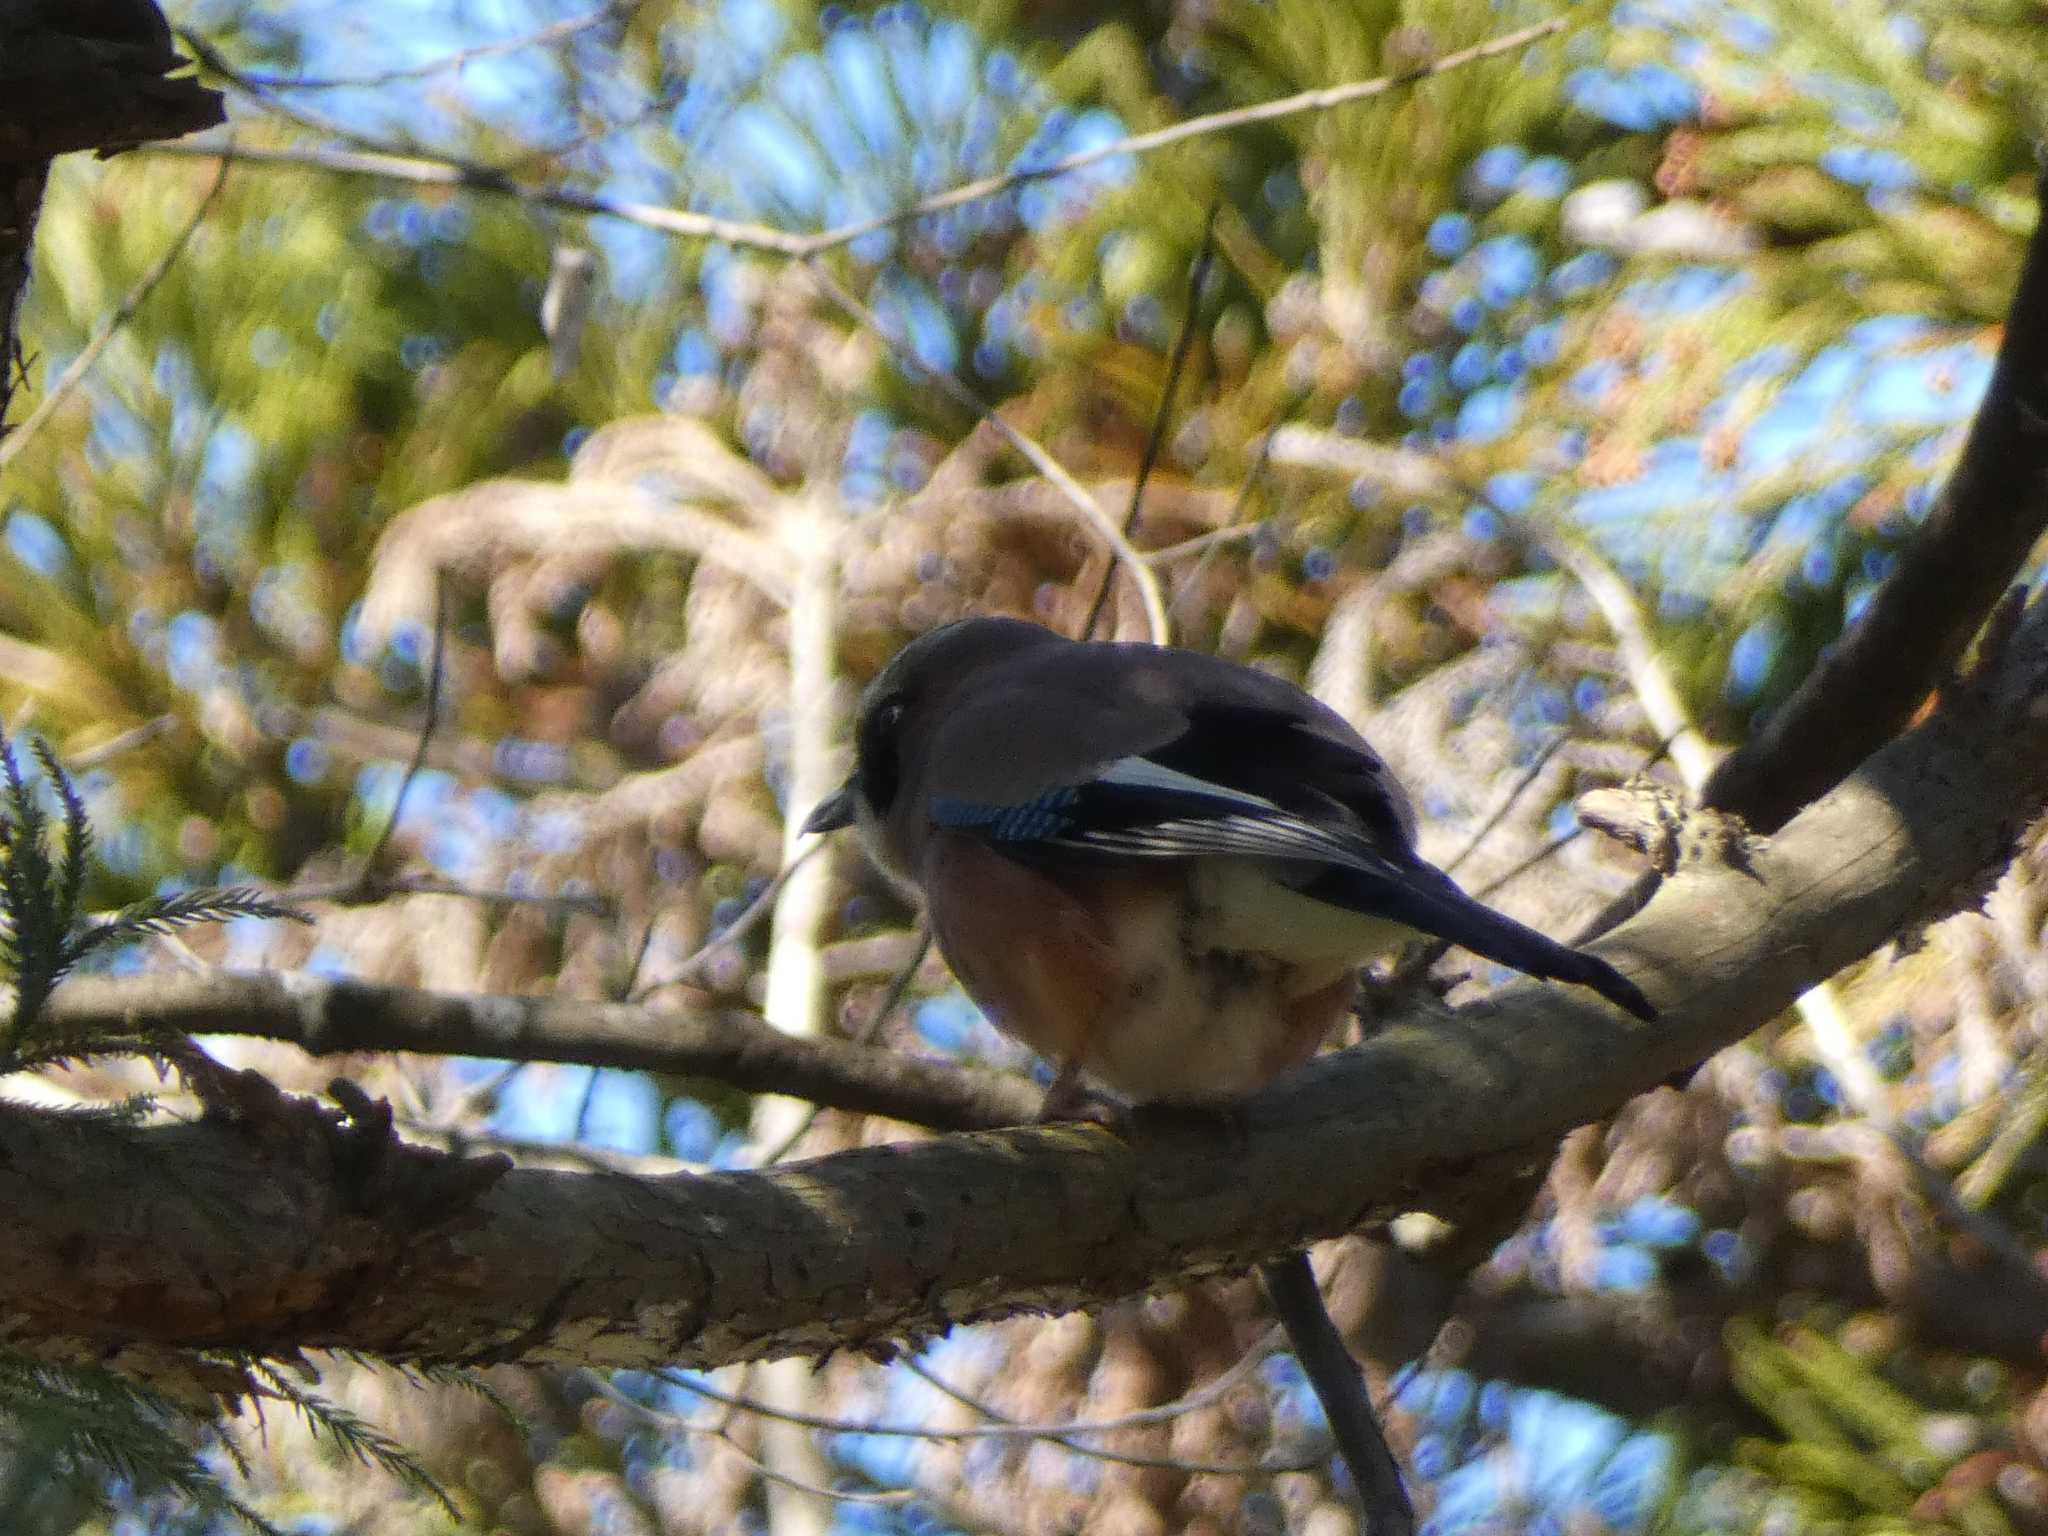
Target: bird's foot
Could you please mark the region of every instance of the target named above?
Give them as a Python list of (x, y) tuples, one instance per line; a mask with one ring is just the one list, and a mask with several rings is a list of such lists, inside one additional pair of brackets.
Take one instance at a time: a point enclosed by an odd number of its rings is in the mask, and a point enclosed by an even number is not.
[(1036, 1118), (1040, 1124), (1077, 1121), (1100, 1125), (1117, 1134), (1122, 1134), (1128, 1125), (1131, 1112), (1130, 1106), (1090, 1087), (1083, 1081), (1079, 1067), (1069, 1063), (1062, 1067), (1048, 1086)]

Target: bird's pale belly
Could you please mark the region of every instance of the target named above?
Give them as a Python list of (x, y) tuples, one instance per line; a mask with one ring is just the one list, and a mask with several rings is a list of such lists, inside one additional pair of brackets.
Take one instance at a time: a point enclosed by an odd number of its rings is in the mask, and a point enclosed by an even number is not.
[(1139, 1102), (1206, 1102), (1242, 1097), (1311, 1056), (1348, 1010), (1355, 966), (1384, 952), (1400, 930), (1280, 888), (1250, 860), (1167, 861), (1081, 880), (1066, 880), (1023, 866), (965, 838), (938, 849), (926, 876), (927, 886), (956, 882), (964, 899), (933, 901), (937, 940), (963, 986), (998, 1027), (1060, 1065), (1077, 1064), (1105, 1084)]

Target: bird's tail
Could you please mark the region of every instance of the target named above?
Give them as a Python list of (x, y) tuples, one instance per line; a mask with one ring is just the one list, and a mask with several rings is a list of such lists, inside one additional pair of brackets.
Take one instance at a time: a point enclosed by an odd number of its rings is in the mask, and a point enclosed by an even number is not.
[(1608, 962), (1568, 947), (1470, 897), (1439, 869), (1419, 861), (1391, 879), (1348, 869), (1328, 870), (1307, 891), (1317, 899), (1394, 920), (1461, 946), (1481, 956), (1530, 975), (1587, 986), (1640, 1019), (1653, 1020), (1657, 1012), (1642, 991)]

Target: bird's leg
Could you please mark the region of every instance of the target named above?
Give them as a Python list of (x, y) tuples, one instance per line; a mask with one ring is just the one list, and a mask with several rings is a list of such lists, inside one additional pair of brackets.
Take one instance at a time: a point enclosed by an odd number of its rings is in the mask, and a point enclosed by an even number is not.
[(1130, 1108), (1087, 1087), (1078, 1061), (1070, 1058), (1061, 1062), (1052, 1082), (1048, 1085), (1037, 1116), (1039, 1123), (1079, 1120), (1102, 1125), (1120, 1133), (1129, 1120)]

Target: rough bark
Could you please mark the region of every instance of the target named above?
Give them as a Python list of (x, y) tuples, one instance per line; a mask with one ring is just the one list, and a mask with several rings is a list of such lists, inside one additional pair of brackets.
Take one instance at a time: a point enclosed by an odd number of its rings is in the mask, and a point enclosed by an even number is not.
[(1416, 1012), (1356, 1049), (1322, 1059), (1250, 1103), (1230, 1128), (1197, 1116), (1143, 1115), (1126, 1138), (1089, 1126), (1039, 1127), (852, 1151), (776, 1170), (660, 1180), (455, 1166), (391, 1146), (371, 1115), (337, 1126), (253, 1090), (244, 1111), (188, 1125), (137, 1130), (20, 1113), (0, 1121), (0, 1203), (13, 1217), (0, 1254), (0, 1327), (15, 1346), (100, 1354), (136, 1343), (270, 1350), (339, 1345), (408, 1359), (695, 1363), (874, 1346), (964, 1321), (1091, 1304), (1216, 1273), (1407, 1210), (1455, 1204), (1545, 1158), (1552, 1139), (1744, 1035), (1817, 981), (1897, 935), (1979, 899), (2048, 795), (2048, 605), (2036, 604), (1979, 678), (1765, 843), (1708, 813), (1685, 825), (1678, 868), (1644, 912), (1600, 944), (1666, 1011), (1645, 1026), (1566, 989), (1524, 984), (1452, 1013)]

